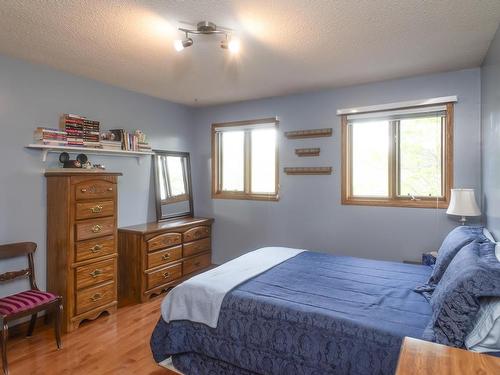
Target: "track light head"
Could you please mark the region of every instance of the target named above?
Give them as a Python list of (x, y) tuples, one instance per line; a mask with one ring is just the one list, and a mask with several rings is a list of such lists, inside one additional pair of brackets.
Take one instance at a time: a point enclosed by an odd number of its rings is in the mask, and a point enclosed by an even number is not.
[(221, 41), (221, 48), (229, 50), (232, 53), (238, 53), (240, 49), (240, 43), (238, 39), (232, 38), (228, 39), (226, 38), (225, 40)]
[(183, 40), (175, 40), (174, 43), (174, 47), (178, 53), (179, 52), (181, 51), (185, 48), (189, 47), (193, 44), (193, 40), (191, 38), (187, 37)]

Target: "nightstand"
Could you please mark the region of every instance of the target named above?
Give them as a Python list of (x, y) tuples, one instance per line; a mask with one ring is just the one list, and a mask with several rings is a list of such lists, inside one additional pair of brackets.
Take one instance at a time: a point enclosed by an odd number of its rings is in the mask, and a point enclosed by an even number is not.
[(437, 251), (433, 251), (431, 252), (427, 252), (422, 254), (422, 264), (424, 265), (431, 266), (435, 264), (436, 263), (437, 255)]
[(420, 375), (443, 374), (500, 374), (500, 358), (489, 355), (477, 353), (411, 338), (405, 336), (401, 349), (396, 372), (396, 375)]

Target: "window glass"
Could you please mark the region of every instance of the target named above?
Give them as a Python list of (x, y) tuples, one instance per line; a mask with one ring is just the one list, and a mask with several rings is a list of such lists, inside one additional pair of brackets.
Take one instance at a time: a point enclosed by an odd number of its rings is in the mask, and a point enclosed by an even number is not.
[(167, 156), (167, 167), (168, 171), (170, 188), (171, 196), (177, 196), (186, 194), (184, 179), (184, 171), (182, 158), (177, 156)]
[(227, 191), (244, 191), (244, 131), (230, 131), (222, 133), (221, 141), (222, 149), (222, 161), (221, 165), (222, 169), (222, 190)]
[(263, 129), (261, 130), (252, 130), (251, 135), (251, 193), (274, 193), (276, 185), (275, 177), (276, 171), (275, 172), (276, 150), (276, 129)]
[(387, 197), (389, 193), (388, 188), (389, 142), (389, 121), (362, 121), (351, 124), (352, 144), (352, 196), (375, 197)]
[(405, 195), (425, 197), (427, 196), (438, 197), (443, 196), (442, 187), (442, 117), (434, 116), (432, 117), (426, 117), (410, 119), (402, 119), (400, 122), (400, 141), (399, 145), (400, 149), (400, 195)]

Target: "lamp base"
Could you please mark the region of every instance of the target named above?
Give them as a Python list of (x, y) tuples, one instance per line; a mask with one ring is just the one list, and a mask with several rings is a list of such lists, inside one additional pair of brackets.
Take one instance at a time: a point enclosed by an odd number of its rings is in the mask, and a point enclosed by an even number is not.
[(461, 225), (463, 226), (465, 225), (467, 220), (465, 216), (462, 216), (460, 220)]

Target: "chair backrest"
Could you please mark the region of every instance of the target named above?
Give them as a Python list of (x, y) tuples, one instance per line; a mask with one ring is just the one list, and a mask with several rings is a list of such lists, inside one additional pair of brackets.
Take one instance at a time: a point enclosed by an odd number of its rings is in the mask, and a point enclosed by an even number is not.
[(23, 255), (27, 256), (28, 260), (28, 267), (29, 268), (15, 271), (11, 271), (0, 274), (0, 282), (4, 282), (13, 280), (19, 278), (24, 278), (28, 277), (30, 282), (31, 289), (38, 289), (36, 285), (34, 270), (34, 259), (33, 254), (36, 250), (37, 246), (36, 243), (30, 242), (23, 242), (21, 243), (14, 243), (10, 244), (0, 245), (0, 260), (5, 259), (23, 256)]

